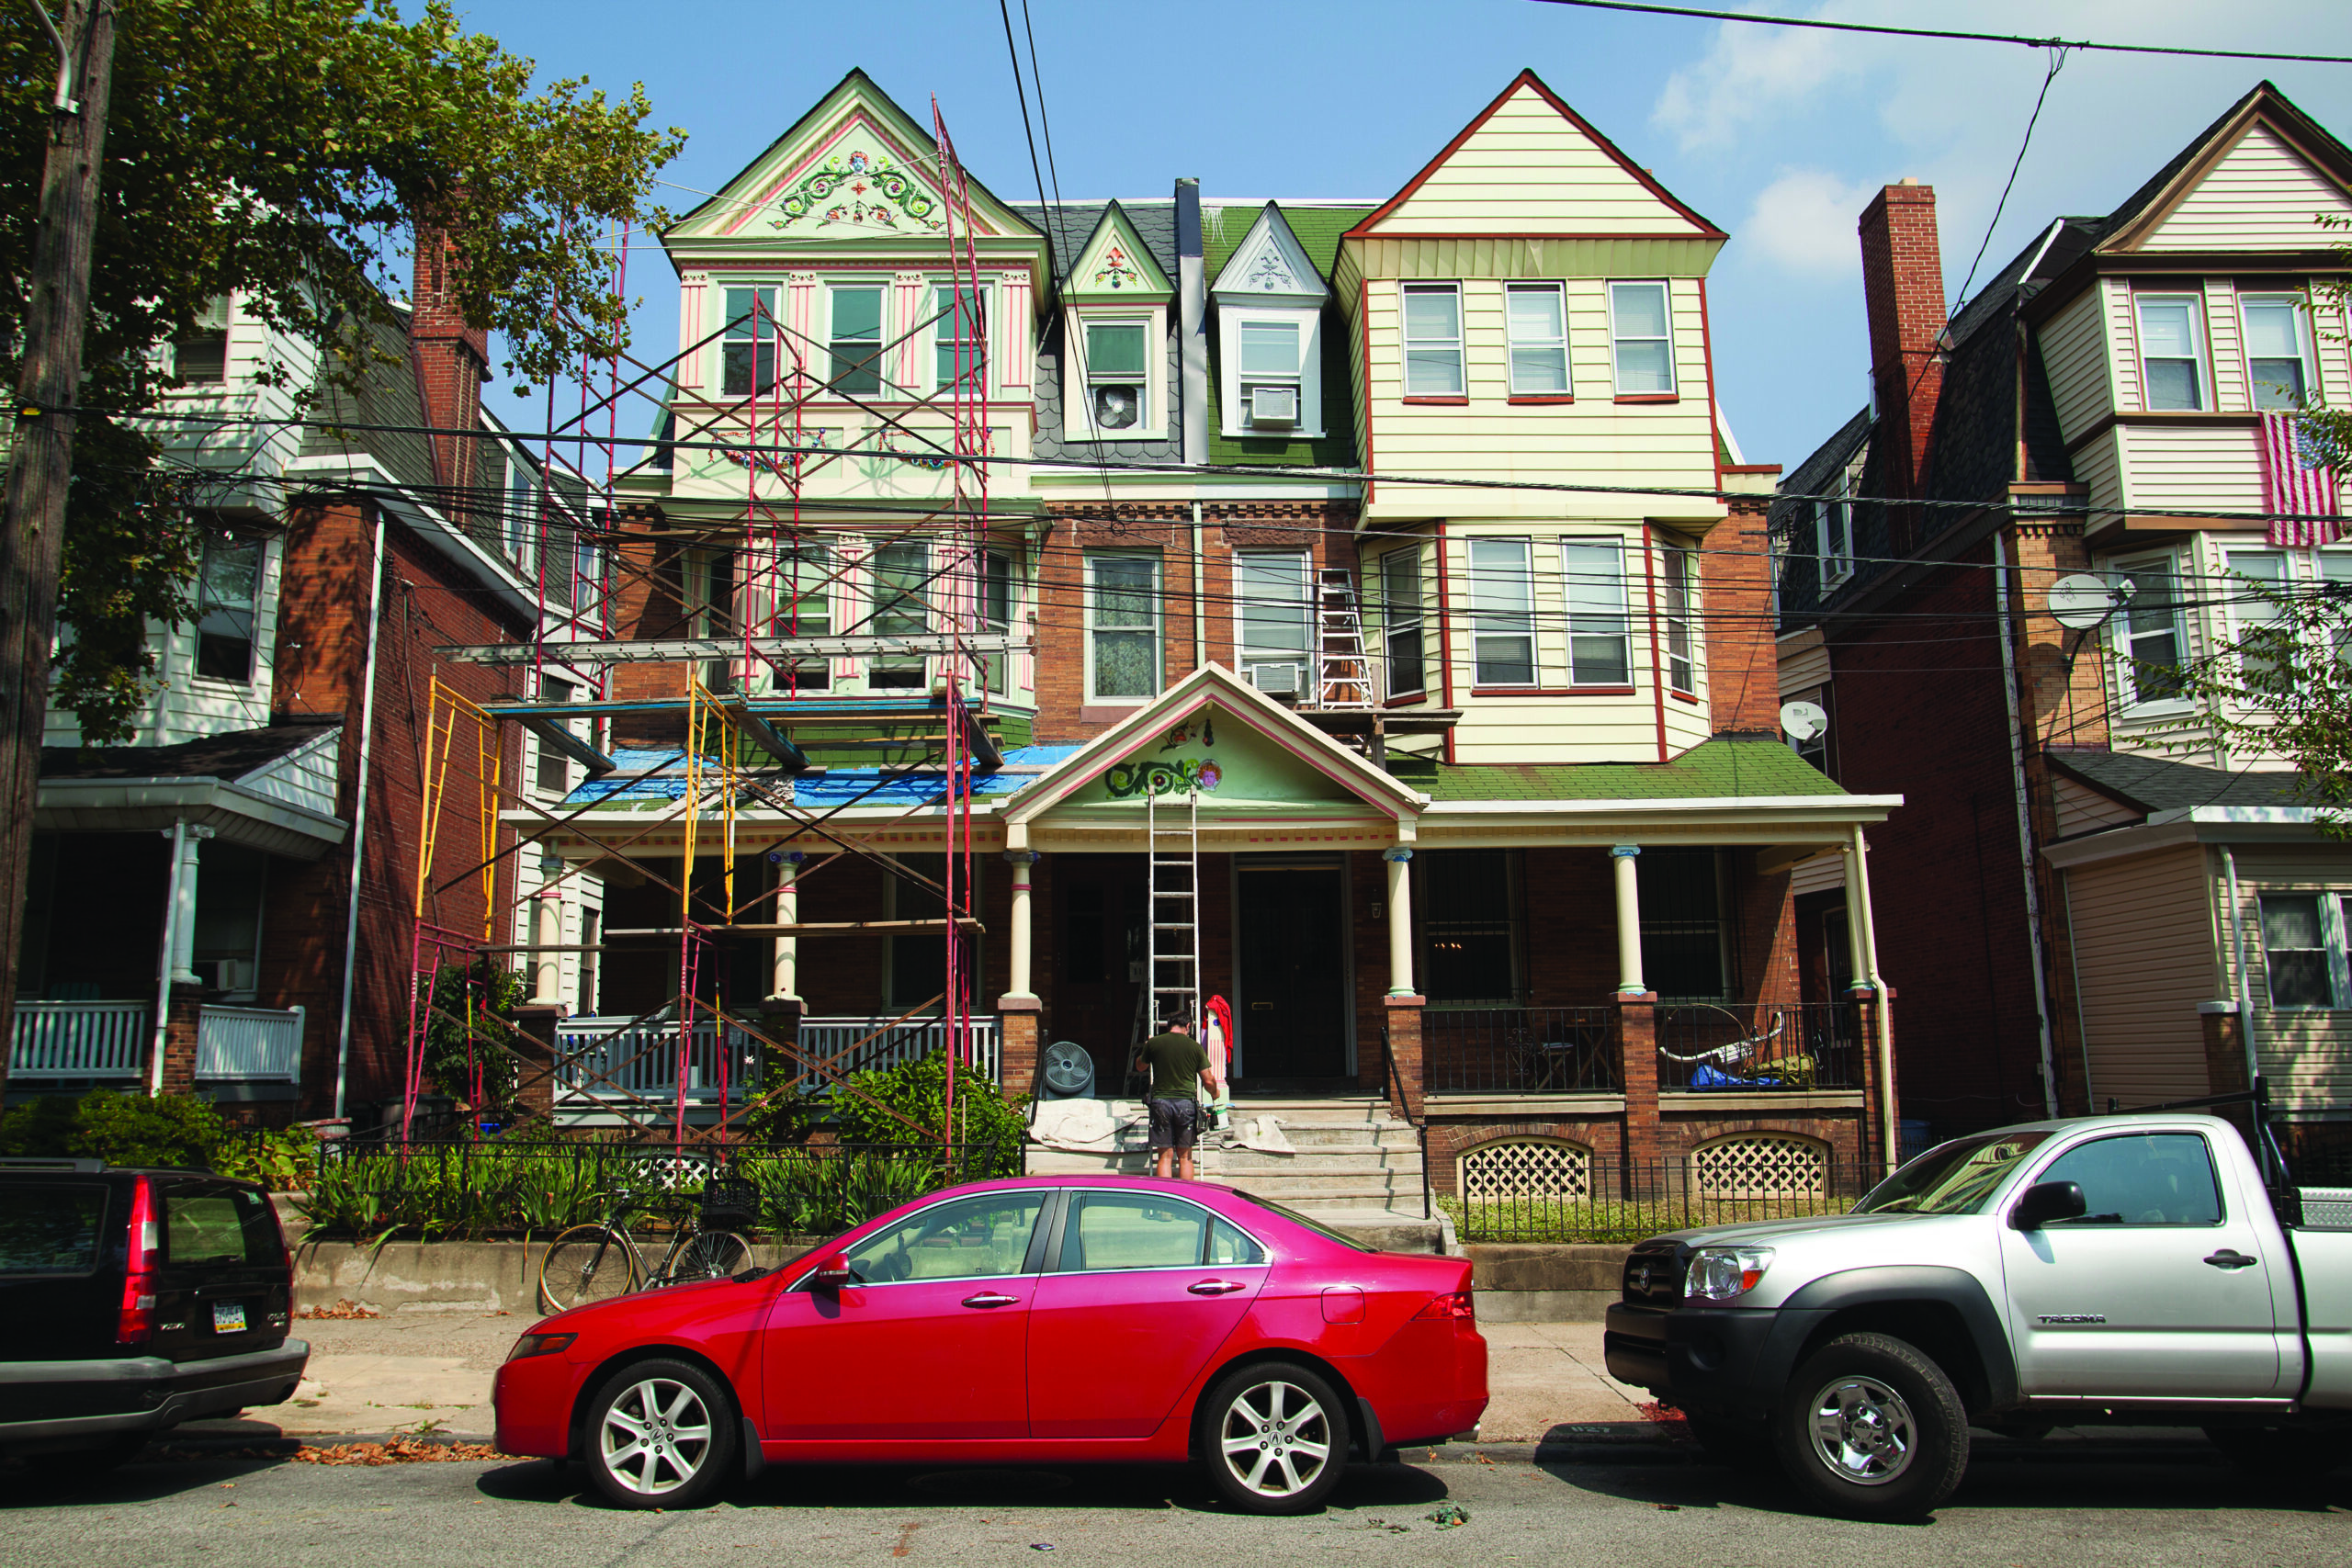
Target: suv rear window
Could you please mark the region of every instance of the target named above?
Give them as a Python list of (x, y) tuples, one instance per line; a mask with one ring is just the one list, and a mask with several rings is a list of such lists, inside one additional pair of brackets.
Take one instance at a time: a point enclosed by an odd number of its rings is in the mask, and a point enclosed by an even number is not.
[(175, 1267), (277, 1264), (282, 1262), (281, 1240), (274, 1214), (264, 1194), (248, 1189), (174, 1184), (164, 1193), (164, 1249), (166, 1261)]
[(11, 1180), (0, 1208), (0, 1277), (89, 1273), (97, 1266), (107, 1203), (107, 1189), (100, 1183), (20, 1184)]

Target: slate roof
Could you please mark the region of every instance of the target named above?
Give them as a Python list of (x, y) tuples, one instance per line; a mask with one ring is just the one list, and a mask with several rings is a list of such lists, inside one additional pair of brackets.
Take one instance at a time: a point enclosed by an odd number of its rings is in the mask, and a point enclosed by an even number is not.
[[(1167, 365), (1168, 435), (1160, 440), (1064, 445), (1064, 401), (1060, 368), (1065, 357), (1065, 316), (1057, 309), (1049, 321), (1036, 355), (1035, 450), (1039, 457), (1100, 457), (1113, 461), (1182, 461), (1182, 420), (1180, 310), (1172, 299), (1168, 307)], [(1049, 234), (1057, 268), (1066, 269), (1073, 264), (1104, 218), (1109, 201), (1046, 205), (1014, 203), (1014, 211)], [(1178, 276), (1175, 202), (1173, 197), (1117, 201), (1139, 240), (1172, 283)]]
[(2146, 755), (2102, 750), (2052, 750), (2046, 756), (2056, 770), (2100, 792), (2148, 813), (2201, 807), (2290, 807), (2307, 804), (2296, 795), (2294, 786), (2301, 774), (2290, 771), (2244, 772), (2212, 768)]
[(267, 727), (228, 732), (163, 747), (43, 747), (40, 776), (44, 780), (80, 779), (243, 778), (344, 724), (340, 717), (282, 719)]
[(1648, 800), (1806, 795), (1838, 797), (1849, 793), (1778, 741), (1718, 739), (1704, 742), (1667, 763), (1519, 764), (1515, 763), (1455, 764), (1391, 754), (1388, 770), (1399, 780), (1430, 795), (1433, 802), (1520, 800), (1531, 802), (1577, 800)]

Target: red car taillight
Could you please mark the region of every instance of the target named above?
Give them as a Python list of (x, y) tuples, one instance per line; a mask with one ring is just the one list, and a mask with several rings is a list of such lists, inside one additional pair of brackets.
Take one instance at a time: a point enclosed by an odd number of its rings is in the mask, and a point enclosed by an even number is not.
[(1472, 1292), (1466, 1291), (1436, 1296), (1415, 1315), (1419, 1319), (1450, 1319), (1463, 1321), (1475, 1321), (1475, 1310)]
[(153, 1269), (159, 1248), (151, 1183), (147, 1178), (135, 1178), (130, 1219), (127, 1266), (117, 1329), (117, 1343), (125, 1346), (142, 1344), (152, 1337), (154, 1329), (153, 1312), (156, 1303)]

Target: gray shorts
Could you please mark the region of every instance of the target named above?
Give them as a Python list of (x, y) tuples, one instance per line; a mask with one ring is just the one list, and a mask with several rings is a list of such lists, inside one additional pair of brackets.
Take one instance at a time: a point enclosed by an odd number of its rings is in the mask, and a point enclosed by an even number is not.
[(1153, 1099), (1148, 1101), (1150, 1124), (1149, 1145), (1152, 1149), (1192, 1149), (1198, 1136), (1200, 1106), (1197, 1099), (1188, 1097), (1181, 1099)]

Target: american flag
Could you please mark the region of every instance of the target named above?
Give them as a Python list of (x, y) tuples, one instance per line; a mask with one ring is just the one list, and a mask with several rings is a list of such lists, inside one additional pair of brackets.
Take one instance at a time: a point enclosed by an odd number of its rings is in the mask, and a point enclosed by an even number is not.
[(2322, 517), (2326, 521), (2290, 521), (2275, 518), (2268, 525), (2268, 542), (2278, 547), (2322, 547), (2338, 538), (2339, 490), (2336, 476), (2300, 442), (2296, 416), (2293, 412), (2266, 412), (2260, 416), (2265, 512)]

